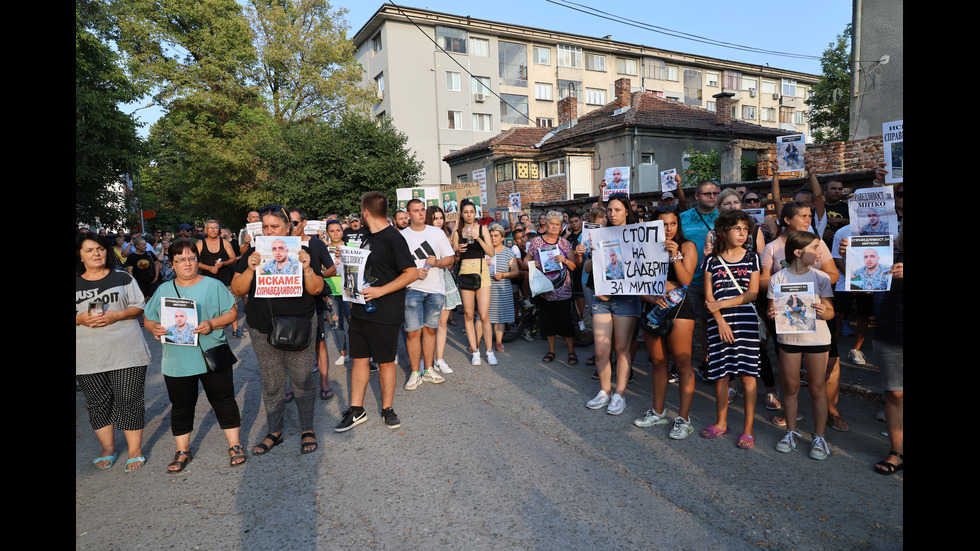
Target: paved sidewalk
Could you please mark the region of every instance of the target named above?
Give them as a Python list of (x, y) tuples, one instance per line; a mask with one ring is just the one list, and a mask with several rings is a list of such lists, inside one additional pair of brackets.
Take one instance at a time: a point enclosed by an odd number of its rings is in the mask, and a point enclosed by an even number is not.
[[(122, 460), (108, 471), (96, 471), (90, 462), (99, 450), (80, 393), (76, 391), (76, 550), (151, 549), (507, 549), (565, 550), (574, 549), (894, 549), (903, 547), (903, 475), (883, 477), (871, 468), (889, 449), (884, 424), (873, 419), (878, 403), (864, 395), (881, 391), (875, 367), (845, 365), (841, 411), (852, 427), (847, 434), (826, 430), (833, 455), (821, 463), (806, 456), (812, 424), (806, 390), (801, 395), (803, 446), (798, 453), (782, 454), (772, 448), (785, 432), (768, 422), (772, 413), (758, 407), (755, 450), (737, 450), (741, 397), (731, 407), (732, 434), (710, 441), (694, 435), (683, 442), (667, 439), (668, 426), (640, 429), (631, 423), (650, 406), (650, 364), (643, 351), (637, 359), (637, 382), (628, 388), (626, 413), (617, 417), (583, 407), (599, 388), (585, 362), (592, 349), (579, 350), (580, 365), (569, 368), (561, 341), (555, 363), (541, 363), (547, 343), (518, 341), (508, 344), (498, 366), (469, 366), (461, 324), (451, 329), (448, 359), (455, 371), (443, 384), (424, 383), (412, 393), (402, 389), (407, 368), (400, 371), (394, 406), (403, 423), (395, 432), (383, 427), (376, 375), (365, 405), (369, 421), (342, 435), (332, 432), (348, 402), (349, 373), (330, 362), (330, 380), (337, 397), (317, 403), (316, 427), (321, 449), (302, 456), (294, 406), (288, 405), (284, 443), (265, 456), (249, 458), (243, 467), (229, 468), (225, 440), (202, 394), (192, 444), (194, 459), (183, 474), (165, 472), (175, 448), (169, 425), (169, 402), (159, 369), (160, 343), (150, 343), (155, 362), (148, 368), (146, 396), (145, 467), (125, 475)], [(242, 415), (242, 440), (248, 450), (266, 434), (259, 373), (247, 338), (230, 340), (242, 362), (234, 369)], [(699, 381), (692, 411), (693, 423), (698, 429), (714, 421), (713, 388)], [(668, 392), (668, 414), (676, 415), (677, 393), (674, 385)], [(125, 457), (123, 435), (117, 432), (116, 442)]]

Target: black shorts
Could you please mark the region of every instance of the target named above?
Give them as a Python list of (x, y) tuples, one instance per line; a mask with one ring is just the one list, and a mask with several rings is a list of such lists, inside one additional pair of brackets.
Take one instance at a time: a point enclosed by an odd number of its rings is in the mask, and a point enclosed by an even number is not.
[(830, 352), (831, 348), (831, 345), (795, 345), (783, 344), (776, 342), (778, 350), (781, 350), (787, 353), (801, 353), (805, 354), (810, 353), (817, 353)]
[(870, 293), (835, 291), (833, 302), (834, 309), (837, 317), (841, 319), (847, 319), (853, 310), (854, 303), (856, 302), (856, 311), (858, 316), (869, 317), (874, 313), (873, 298)]
[(348, 331), (349, 347), (349, 353), (352, 359), (373, 358), (376, 363), (380, 364), (394, 362), (398, 344), (400, 325), (382, 324), (351, 317)]

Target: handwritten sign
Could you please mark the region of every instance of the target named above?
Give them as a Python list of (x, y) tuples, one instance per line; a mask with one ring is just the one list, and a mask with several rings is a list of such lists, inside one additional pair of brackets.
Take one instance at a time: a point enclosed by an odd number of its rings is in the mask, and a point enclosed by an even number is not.
[(669, 253), (664, 250), (664, 232), (662, 220), (643, 223), (590, 229), (589, 236), (594, 248), (593, 267), (596, 295), (664, 295), (669, 263)]

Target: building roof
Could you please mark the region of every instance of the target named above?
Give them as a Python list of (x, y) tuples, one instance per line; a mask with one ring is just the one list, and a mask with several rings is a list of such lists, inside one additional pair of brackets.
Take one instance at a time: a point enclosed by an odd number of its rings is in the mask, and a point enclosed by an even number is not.
[(553, 129), (534, 126), (528, 127), (515, 127), (505, 131), (493, 137), (452, 153), (443, 157), (447, 162), (451, 159), (459, 159), (485, 151), (500, 155), (528, 153), (533, 154), (537, 153), (535, 146)]

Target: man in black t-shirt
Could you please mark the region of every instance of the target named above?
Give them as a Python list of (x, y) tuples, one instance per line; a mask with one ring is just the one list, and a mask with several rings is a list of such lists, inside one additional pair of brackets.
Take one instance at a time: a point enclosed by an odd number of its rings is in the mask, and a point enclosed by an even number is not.
[(147, 244), (144, 238), (140, 237), (136, 237), (133, 241), (135, 246), (135, 251), (130, 253), (127, 257), (125, 265), (128, 271), (136, 281), (147, 300), (151, 297), (159, 280), (159, 273), (160, 267), (158, 262), (156, 256), (147, 250)]
[(342, 239), (348, 246), (355, 247), (359, 247), (367, 234), (369, 233), (366, 229), (362, 227), (360, 217), (356, 215), (352, 215), (349, 219), (350, 226), (345, 230), (344, 230)]
[(404, 322), (406, 287), (418, 278), (418, 272), (405, 239), (387, 220), (387, 201), (381, 192), (371, 191), (361, 197), (361, 215), (366, 226), (366, 234), (359, 247), (372, 251), (365, 262), (364, 279), (367, 285), (362, 290), (363, 297), (375, 307), (371, 311), (362, 304), (351, 304), (351, 318), (348, 332), (350, 355), (353, 359), (351, 373), (350, 407), (344, 412), (342, 422), (335, 428), (336, 432), (346, 432), (367, 419), (363, 404), (370, 377), (370, 361), (372, 357), (378, 365), (380, 387), (382, 398), (382, 416), (387, 427), (393, 429), (400, 427), (400, 422), (392, 407), (397, 378), (396, 368), (394, 363), (400, 328)]

